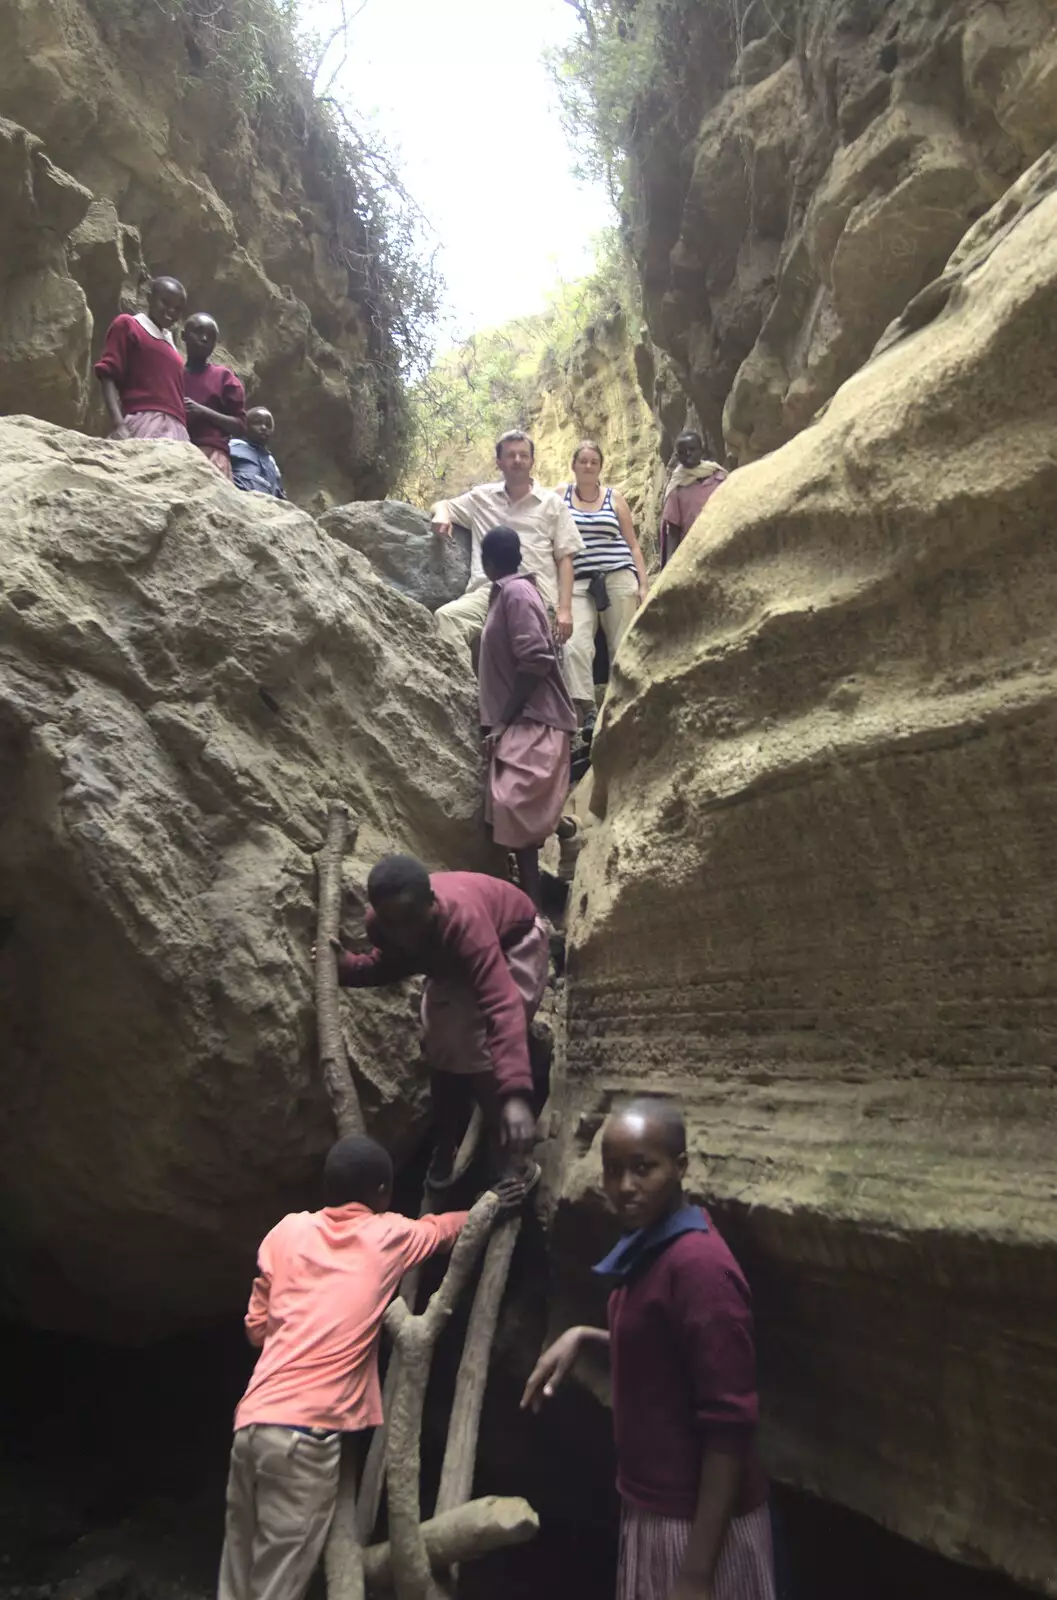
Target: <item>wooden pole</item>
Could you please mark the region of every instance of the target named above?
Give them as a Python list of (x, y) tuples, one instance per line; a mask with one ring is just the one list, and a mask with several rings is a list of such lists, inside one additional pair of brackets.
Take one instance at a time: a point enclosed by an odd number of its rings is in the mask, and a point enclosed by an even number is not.
[(424, 1401), (434, 1345), (471, 1273), (490, 1230), (500, 1202), (490, 1191), (478, 1199), (457, 1241), (444, 1279), (421, 1316), (412, 1316), (402, 1299), (395, 1300), (386, 1315), (386, 1325), (393, 1336), (400, 1365), (388, 1421), (387, 1482), (391, 1561), (397, 1600), (445, 1600), (444, 1593), (433, 1577), (421, 1524), (420, 1495), (420, 1439)]
[(457, 1377), (436, 1508), (437, 1515), (450, 1512), (468, 1502), (472, 1493), (480, 1420), (498, 1314), (505, 1290), (514, 1248), (520, 1231), (521, 1217), (516, 1215), (500, 1225), (490, 1237), (468, 1325)]
[(365, 1122), (347, 1059), (340, 1017), (337, 957), (331, 942), (339, 937), (341, 919), (343, 884), (342, 876), (348, 821), (348, 811), (343, 803), (335, 801), (329, 804), (325, 845), (317, 857), (318, 903), (316, 938), (315, 989), (319, 1061), (340, 1136), (366, 1132)]
[[(530, 1541), (539, 1530), (539, 1518), (523, 1498), (490, 1496), (472, 1501), (445, 1515), (434, 1517), (421, 1525), (428, 1559), (435, 1570), (442, 1570), (500, 1549)], [(390, 1544), (386, 1542), (364, 1551), (364, 1572), (368, 1588), (383, 1590), (393, 1587)]]
[[(386, 1469), (388, 1427), (387, 1420), (373, 1433), (364, 1470), (357, 1507), (358, 1532), (361, 1544), (368, 1545), (377, 1520)], [(475, 1156), (480, 1140), (483, 1121), (480, 1107), (476, 1104), (453, 1166), (453, 1183), (465, 1174)], [(390, 1355), (383, 1388), (383, 1415), (388, 1420), (399, 1370), (398, 1352), (394, 1348)], [(399, 1293), (410, 1310), (414, 1313), (421, 1268), (415, 1267), (407, 1272), (401, 1282)], [(420, 1215), (425, 1214), (429, 1207), (430, 1190), (424, 1191)]]
[(357, 1531), (356, 1510), (357, 1484), (355, 1462), (351, 1453), (352, 1441), (344, 1441), (338, 1490), (333, 1517), (324, 1551), (324, 1570), (329, 1600), (363, 1600), (365, 1584), (364, 1553)]
[[(348, 831), (348, 811), (343, 803), (335, 801), (329, 804), (325, 844), (317, 859), (318, 894), (315, 971), (315, 995), (319, 1059), (324, 1083), (331, 1103), (339, 1137), (366, 1131), (365, 1121), (349, 1067), (341, 1026), (337, 958), (331, 942), (339, 937), (343, 890), (343, 863)], [(347, 1450), (342, 1455), (337, 1500), (324, 1554), (324, 1566), (329, 1600), (364, 1600), (363, 1554), (357, 1531), (356, 1512), (357, 1486), (354, 1460)]]

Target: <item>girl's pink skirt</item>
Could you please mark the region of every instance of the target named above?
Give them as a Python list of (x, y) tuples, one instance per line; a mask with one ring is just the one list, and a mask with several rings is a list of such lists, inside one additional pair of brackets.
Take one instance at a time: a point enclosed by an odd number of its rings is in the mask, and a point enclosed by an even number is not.
[(142, 411), (125, 414), (125, 423), (131, 437), (138, 440), (162, 440), (174, 442), (190, 442), (186, 426), (176, 418), (167, 413), (151, 411)]
[(225, 451), (215, 447), (198, 445), (197, 446), (217, 471), (229, 481), (233, 482), (233, 471), (229, 454)]
[(485, 797), (485, 818), (492, 826), (496, 844), (514, 850), (542, 845), (556, 829), (568, 791), (570, 774), (570, 734), (539, 723), (526, 721), (512, 724), (503, 734), (492, 757)]
[[(687, 1520), (670, 1518), (641, 1509), (623, 1501), (616, 1600), (668, 1600), (685, 1555), (692, 1524)], [(712, 1600), (775, 1600), (775, 1583), (769, 1510), (766, 1503), (755, 1510), (730, 1522), (720, 1551), (712, 1588)]]

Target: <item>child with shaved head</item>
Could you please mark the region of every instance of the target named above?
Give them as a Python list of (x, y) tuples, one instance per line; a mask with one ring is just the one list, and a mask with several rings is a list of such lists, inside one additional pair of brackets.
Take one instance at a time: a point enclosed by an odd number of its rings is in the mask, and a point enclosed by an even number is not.
[(625, 1233), (621, 1242), (594, 1270), (612, 1281), (607, 1330), (579, 1326), (568, 1331), (544, 1352), (528, 1380), (522, 1405), (537, 1410), (568, 1374), (585, 1344), (604, 1346), (610, 1353), (618, 1488), (623, 1506), (617, 1600), (774, 1600), (775, 1593), (766, 1479), (756, 1453), (757, 1399), (750, 1290), (733, 1256), (702, 1209), (686, 1203), (682, 1186), (687, 1164), (685, 1126), (672, 1101), (650, 1096), (632, 1100), (609, 1116), (602, 1134), (603, 1187)]

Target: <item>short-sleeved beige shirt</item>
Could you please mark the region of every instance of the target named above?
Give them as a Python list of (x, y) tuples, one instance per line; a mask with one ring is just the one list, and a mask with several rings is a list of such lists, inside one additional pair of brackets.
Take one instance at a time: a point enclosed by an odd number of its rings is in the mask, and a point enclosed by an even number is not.
[(528, 494), (512, 503), (503, 482), (475, 486), (463, 494), (436, 504), (433, 519), (453, 522), (470, 528), (472, 538), (470, 574), (467, 593), (488, 583), (481, 564), (481, 544), (485, 534), (497, 526), (511, 527), (519, 534), (522, 550), (521, 571), (535, 574), (540, 595), (553, 610), (558, 604), (556, 563), (561, 558), (583, 552), (583, 541), (569, 507), (561, 496), (533, 480)]

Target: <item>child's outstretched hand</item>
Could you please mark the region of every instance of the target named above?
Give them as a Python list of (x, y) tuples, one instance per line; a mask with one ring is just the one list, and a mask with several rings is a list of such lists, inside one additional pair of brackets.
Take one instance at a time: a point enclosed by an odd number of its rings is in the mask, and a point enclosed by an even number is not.
[[(339, 938), (331, 937), (329, 941), (330, 946), (336, 955), (340, 956), (343, 952), (343, 947)], [(311, 948), (311, 958), (314, 965), (317, 958), (317, 946), (314, 942)]]
[(529, 1409), (538, 1414), (544, 1399), (550, 1398), (575, 1364), (583, 1339), (582, 1328), (574, 1327), (563, 1334), (543, 1352), (528, 1379), (520, 1405), (520, 1409)]

